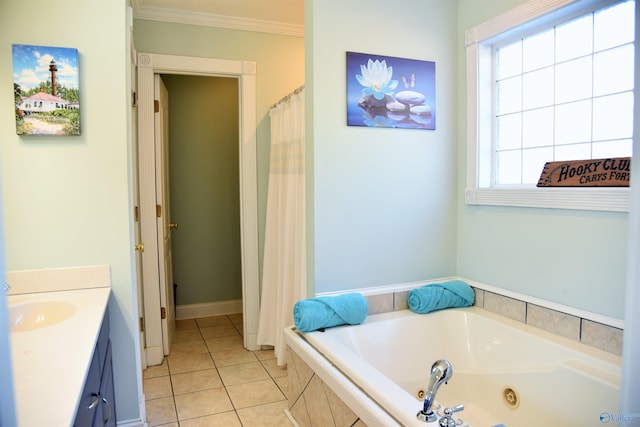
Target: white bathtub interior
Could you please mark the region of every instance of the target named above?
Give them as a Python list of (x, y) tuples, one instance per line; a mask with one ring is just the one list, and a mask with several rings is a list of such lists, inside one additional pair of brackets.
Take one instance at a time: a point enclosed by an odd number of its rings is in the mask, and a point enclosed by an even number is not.
[(464, 404), (465, 410), (457, 415), (469, 425), (476, 427), (504, 424), (508, 427), (551, 426), (573, 426), (598, 425), (601, 413), (618, 413), (621, 357), (617, 356), (502, 317), (474, 307), (419, 315), (405, 310), (369, 316), (362, 325), (337, 327), (304, 335), (304, 339), (334, 365), (402, 425), (427, 425), (416, 420), (415, 416), (423, 403), (416, 396), (419, 389), (426, 387), (431, 364), (438, 359), (448, 359), (453, 365), (453, 378), (438, 391), (436, 401), (446, 407)]

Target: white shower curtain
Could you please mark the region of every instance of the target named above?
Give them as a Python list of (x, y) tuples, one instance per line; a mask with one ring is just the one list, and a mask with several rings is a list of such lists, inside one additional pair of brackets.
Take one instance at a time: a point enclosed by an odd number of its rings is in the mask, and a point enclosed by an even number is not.
[(273, 345), (278, 365), (285, 365), (285, 347), (283, 329), (293, 323), (292, 309), (296, 301), (306, 297), (306, 221), (305, 198), (305, 141), (304, 88), (300, 88), (271, 108), (269, 113), (271, 124), (270, 166), (267, 203), (260, 314), (257, 337), (258, 345)]

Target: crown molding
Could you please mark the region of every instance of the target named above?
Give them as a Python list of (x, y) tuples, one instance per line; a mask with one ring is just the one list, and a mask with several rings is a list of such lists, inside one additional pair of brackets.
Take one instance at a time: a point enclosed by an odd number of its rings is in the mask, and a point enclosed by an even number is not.
[(270, 21), (236, 17), (206, 13), (186, 11), (177, 9), (150, 7), (142, 6), (140, 1), (133, 1), (134, 8), (133, 15), (134, 19), (148, 20), (204, 26), (240, 30), (260, 32), (300, 37), (304, 36), (304, 25), (291, 24)]

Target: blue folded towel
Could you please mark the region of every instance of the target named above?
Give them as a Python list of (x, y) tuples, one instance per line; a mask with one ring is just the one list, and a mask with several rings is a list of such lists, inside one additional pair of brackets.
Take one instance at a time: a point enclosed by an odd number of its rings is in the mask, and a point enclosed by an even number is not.
[(367, 301), (360, 293), (351, 293), (330, 297), (320, 297), (301, 300), (295, 303), (293, 310), (294, 323), (297, 329), (302, 332), (309, 332), (324, 328), (347, 324), (353, 325), (362, 323), (368, 314), (368, 306)]
[(475, 294), (471, 287), (463, 281), (455, 280), (446, 282), (431, 284), (411, 290), (408, 296), (408, 304), (410, 309), (416, 313), (423, 314), (442, 309), (454, 307), (464, 307), (472, 305), (475, 298)]

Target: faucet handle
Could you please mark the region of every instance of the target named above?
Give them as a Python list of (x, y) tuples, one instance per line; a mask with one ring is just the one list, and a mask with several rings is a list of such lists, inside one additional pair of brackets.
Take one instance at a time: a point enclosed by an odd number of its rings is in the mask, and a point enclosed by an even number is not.
[(11, 288), (11, 287), (6, 281), (3, 286), (3, 290), (5, 291), (9, 291)]
[(439, 423), (440, 427), (456, 427), (456, 422), (452, 419), (452, 414), (464, 410), (464, 405), (461, 404), (451, 408), (446, 408), (443, 410), (444, 416), (440, 418)]

